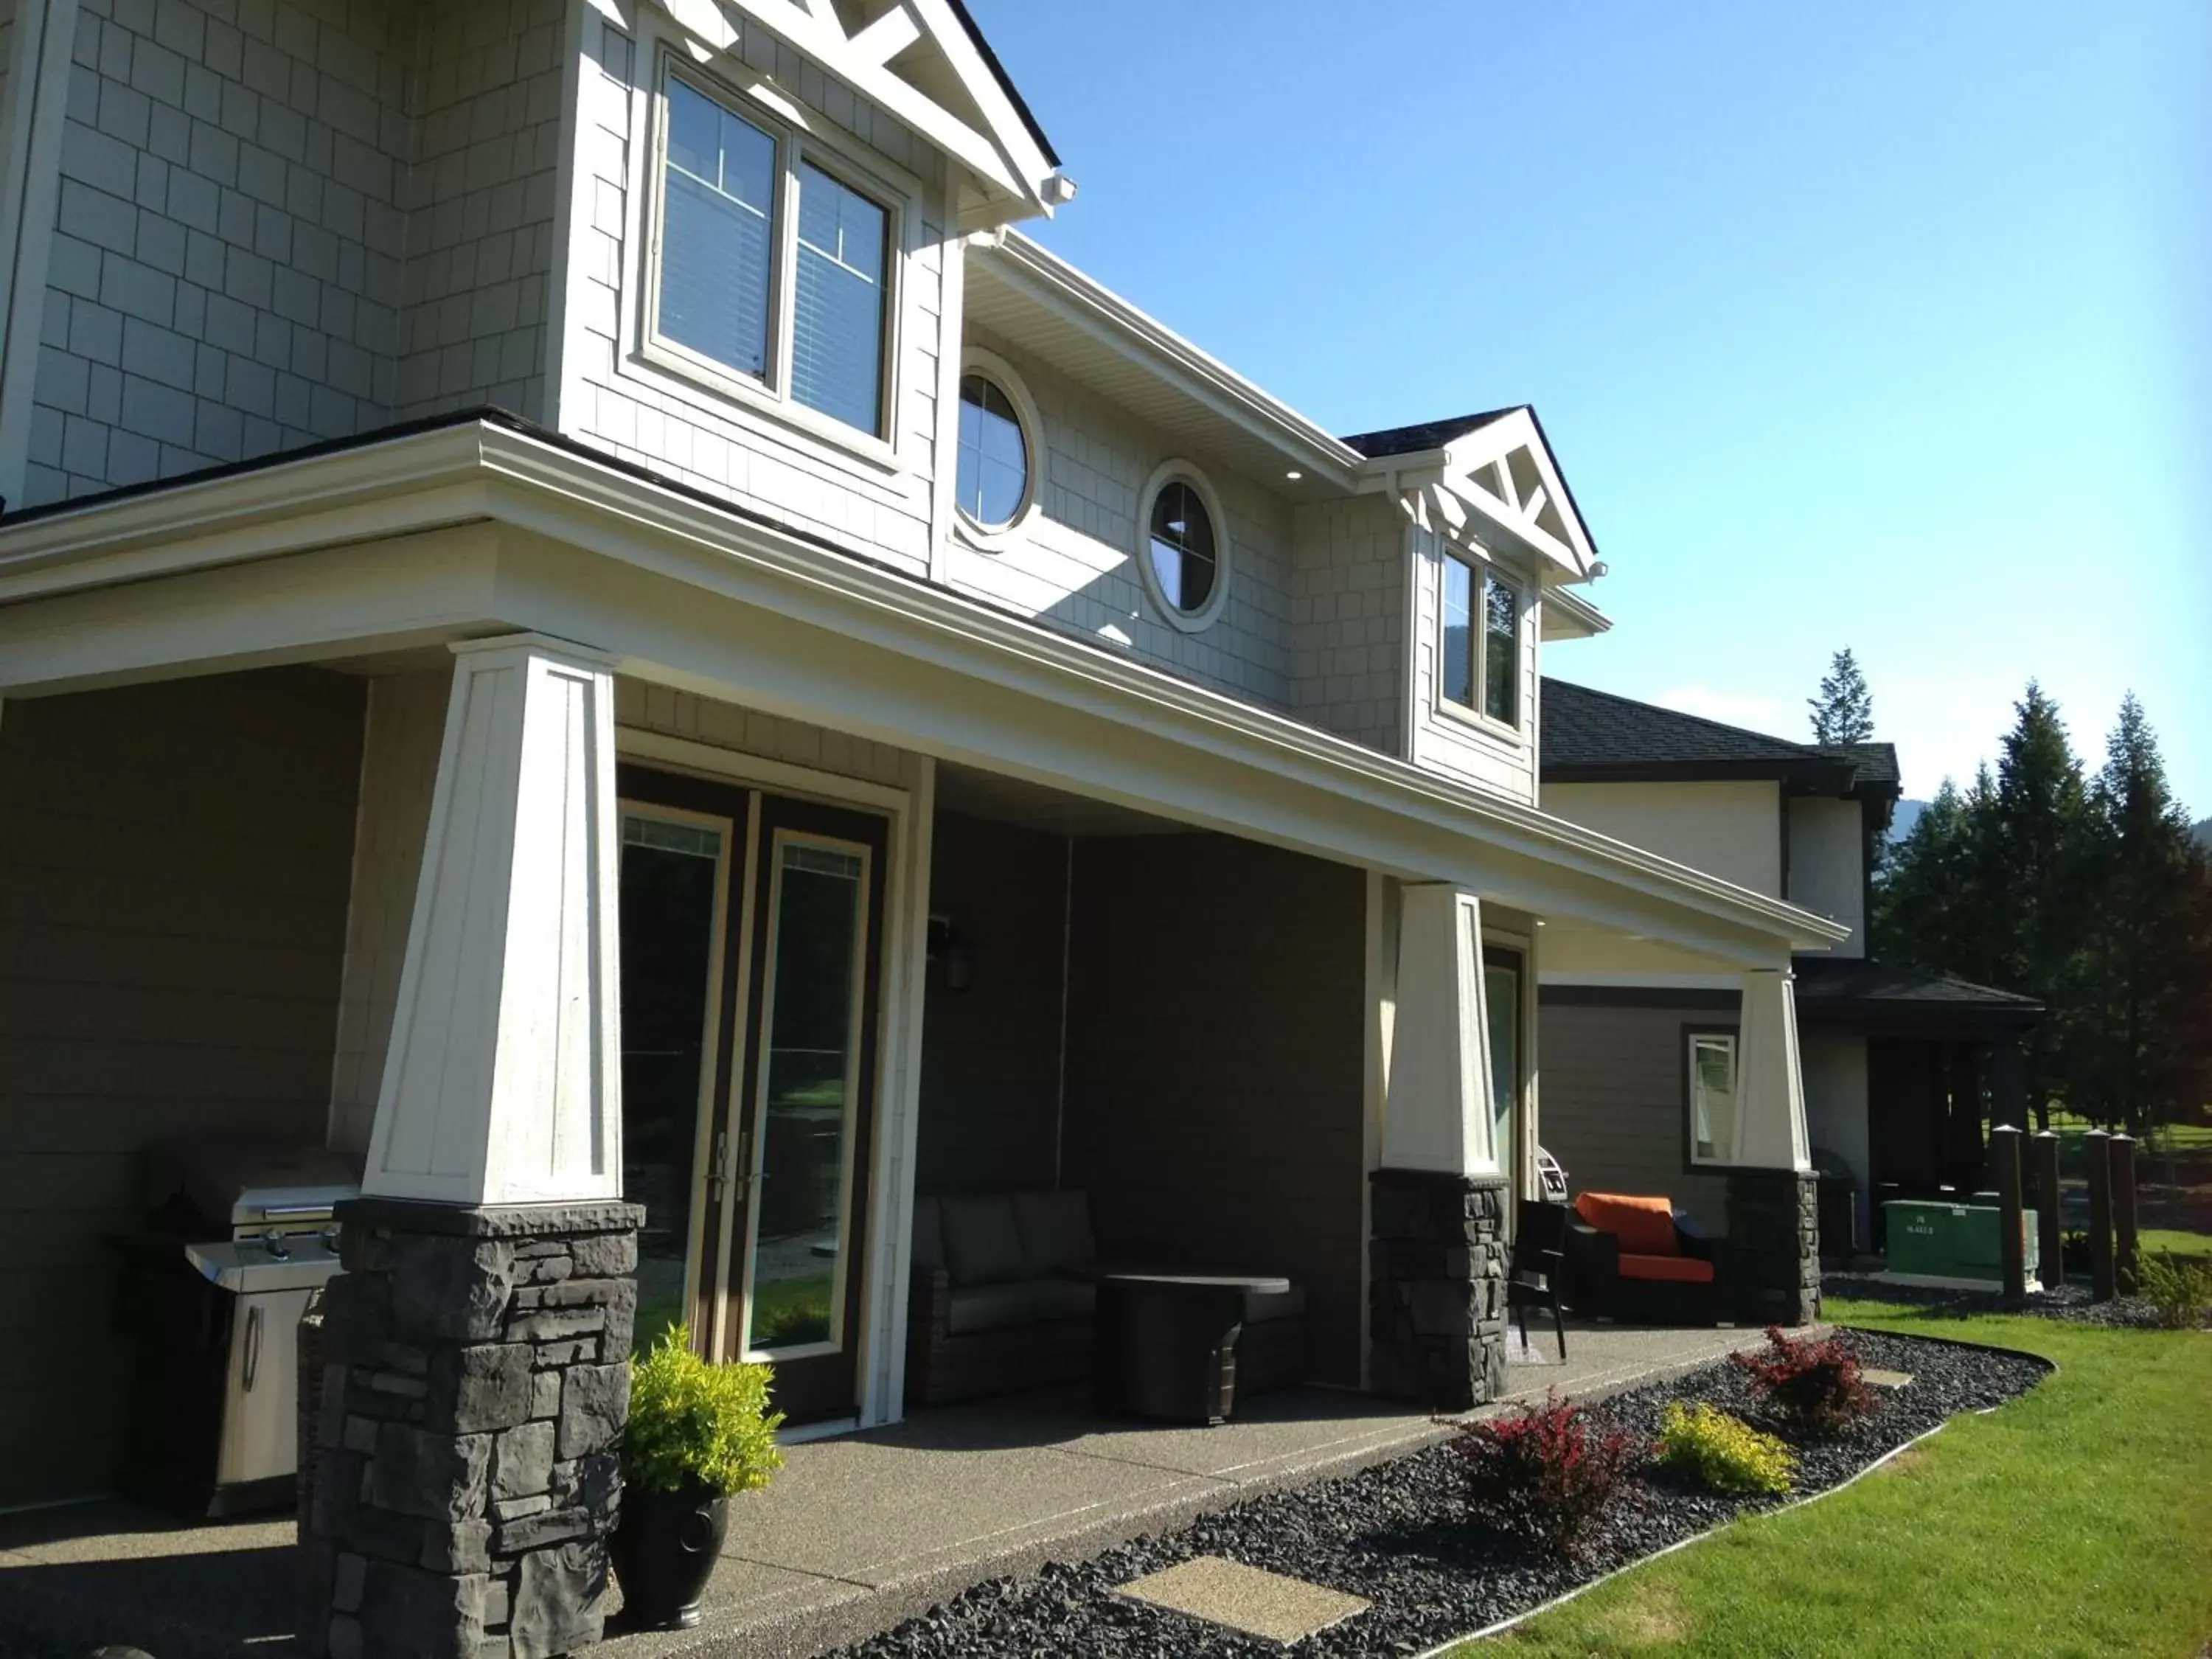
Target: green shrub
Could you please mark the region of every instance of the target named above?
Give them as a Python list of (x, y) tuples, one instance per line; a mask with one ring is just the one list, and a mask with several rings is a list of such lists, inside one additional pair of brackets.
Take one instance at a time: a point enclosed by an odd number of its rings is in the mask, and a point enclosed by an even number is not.
[(665, 1331), (644, 1358), (632, 1358), (630, 1406), (621, 1445), (624, 1480), (647, 1491), (676, 1492), (697, 1483), (731, 1494), (763, 1487), (783, 1461), (774, 1437), (783, 1414), (768, 1413), (773, 1369), (763, 1364), (710, 1364), (690, 1351), (689, 1328), (679, 1322)]
[(2153, 1304), (2160, 1324), (2172, 1328), (2187, 1328), (2200, 1323), (2212, 1309), (2212, 1268), (2176, 1255), (2168, 1250), (2141, 1259), (2137, 1270), (2138, 1293)]
[(1759, 1431), (1711, 1405), (1701, 1403), (1689, 1408), (1677, 1402), (1668, 1405), (1654, 1452), (1657, 1464), (1717, 1493), (1743, 1496), (1785, 1494), (1791, 1490), (1796, 1461), (1781, 1439)]

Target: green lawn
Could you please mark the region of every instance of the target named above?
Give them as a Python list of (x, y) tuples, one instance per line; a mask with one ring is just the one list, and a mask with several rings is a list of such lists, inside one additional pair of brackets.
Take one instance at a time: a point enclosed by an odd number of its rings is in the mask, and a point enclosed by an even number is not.
[(1613, 1581), (1496, 1642), (1460, 1649), (1464, 1659), (1491, 1653), (1516, 1659), (1717, 1658), (1866, 1659), (1867, 1655), (2019, 1659), (2196, 1659), (2212, 1632), (2212, 1334), (2100, 1330), (2028, 1317), (1957, 1317), (1832, 1301), (1829, 1316), (1843, 1323), (1990, 1342), (2043, 1354), (2061, 1368), (2030, 1395), (1989, 1416), (1965, 1418), (1850, 1488), (1795, 1511), (1756, 1518)]
[(2138, 1249), (2146, 1255), (2169, 1251), (2178, 1257), (2193, 1257), (2209, 1266), (2212, 1266), (2212, 1234), (2168, 1229), (2145, 1228), (2138, 1231)]

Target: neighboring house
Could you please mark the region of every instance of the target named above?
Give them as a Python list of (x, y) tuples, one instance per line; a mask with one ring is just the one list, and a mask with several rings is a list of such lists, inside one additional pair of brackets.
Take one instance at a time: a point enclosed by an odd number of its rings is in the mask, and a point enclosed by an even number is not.
[[(1010, 228), (1074, 197), (1040, 128), (955, 0), (517, 0), (456, 6), (172, 0), (15, 0), (7, 15), (0, 146), (0, 1222), (21, 1279), (0, 1388), (0, 1506), (103, 1490), (114, 1478), (120, 1394), (100, 1237), (139, 1221), (138, 1158), (166, 1137), (240, 1131), (338, 1148), (365, 1171), (348, 1238), (407, 1279), (424, 1346), (380, 1346), (361, 1269), (339, 1280), (327, 1340), (361, 1364), (476, 1365), (530, 1254), (574, 1235), (617, 1280), (637, 1224), (637, 1296), (720, 1355), (765, 1354), (791, 1417), (829, 1430), (902, 1414), (916, 1199), (974, 1188), (1084, 1188), (1103, 1237), (1288, 1273), (1305, 1292), (1316, 1376), (1447, 1402), (1483, 1399), (1503, 1376), (1498, 1250), (1539, 1139), (1537, 983), (1556, 941), (1583, 967), (1664, 954), (1742, 1034), (1726, 1207), (1764, 1270), (1762, 1316), (1807, 1317), (1796, 1213), (1808, 1152), (1789, 978), (1794, 953), (1846, 937), (1763, 868), (1692, 869), (1538, 805), (1545, 642), (1605, 626), (1581, 592), (1602, 567), (1542, 430), (1526, 407), (1346, 439), (1331, 434)], [(563, 1382), (495, 1396), (598, 1433), (622, 1356), (594, 1306), (525, 1321)], [(323, 1492), (376, 1492), (374, 1452), (348, 1425)]]
[[(1859, 1249), (1875, 1243), (1878, 1200), (1982, 1183), (1984, 1115), (2025, 1126), (2019, 1039), (2040, 1018), (2041, 1006), (2024, 996), (1882, 963), (1868, 949), (1872, 851), (1886, 831), (1901, 787), (1894, 747), (1883, 742), (1828, 747), (1789, 742), (1547, 677), (1540, 801), (1547, 811), (1828, 917), (1850, 930), (1823, 952), (1795, 959), (1795, 991), (1807, 1118), (1815, 1164), (1850, 1179)], [(1547, 951), (1540, 989), (1546, 1144), (1580, 1188), (1665, 1192), (1717, 1223), (1735, 1143), (1735, 1078), (1742, 1044), (1733, 987), (1646, 947), (1634, 972), (1618, 951), (1607, 965), (1585, 965)]]

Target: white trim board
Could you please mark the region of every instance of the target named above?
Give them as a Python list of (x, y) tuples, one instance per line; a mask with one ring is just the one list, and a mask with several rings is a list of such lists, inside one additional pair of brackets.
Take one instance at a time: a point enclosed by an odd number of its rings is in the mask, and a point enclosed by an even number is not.
[[(65, 604), (0, 606), (0, 653), (18, 687), (58, 690), (110, 677), (363, 631), (358, 614), (308, 604), (284, 629), (256, 614), (273, 591), (306, 601), (312, 573), (351, 560), (356, 587), (375, 591), (397, 565), (452, 586), (430, 532), (471, 518), (501, 521), (459, 532), (487, 555), (476, 617), (386, 592), (386, 616), (484, 633), (520, 627), (611, 641), (626, 674), (697, 689), (919, 750), (1410, 878), (1457, 879), (1516, 908), (1670, 938), (1733, 965), (1761, 963), (1841, 936), (1838, 925), (1480, 788), (1415, 766), (953, 593), (830, 552), (812, 539), (704, 502), (564, 447), (490, 423), (465, 423), (0, 526), (0, 602), (328, 547), (313, 561), (216, 573), (234, 586), (180, 630), (179, 589), (158, 604), (143, 594), (76, 594)], [(359, 543), (404, 538), (364, 561)], [(1346, 836), (1345, 815), (1368, 819), (1368, 833)], [(118, 627), (139, 643), (118, 653)], [(1431, 849), (1411, 854), (1407, 832)]]

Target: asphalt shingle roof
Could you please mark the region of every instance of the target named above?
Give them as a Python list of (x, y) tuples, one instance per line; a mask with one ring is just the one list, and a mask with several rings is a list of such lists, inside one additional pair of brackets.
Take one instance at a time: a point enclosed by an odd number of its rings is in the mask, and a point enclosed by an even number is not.
[(1796, 743), (1548, 677), (1542, 681), (1541, 779), (1556, 782), (1674, 779), (1779, 778), (1797, 787), (1827, 793), (1894, 795), (1900, 779), (1893, 745), (1881, 743), (1825, 746)]
[(1367, 459), (1430, 451), (1441, 448), (1455, 439), (1479, 429), (1526, 405), (1513, 405), (1478, 413), (1346, 436), (1341, 441)]
[(2030, 1018), (2043, 1012), (2043, 1005), (2035, 999), (1972, 983), (1949, 975), (1929, 973), (1875, 961), (1801, 957), (1795, 961), (1796, 999), (1801, 1006), (1840, 1003), (1904, 1005), (1936, 1010), (1977, 1008)]

